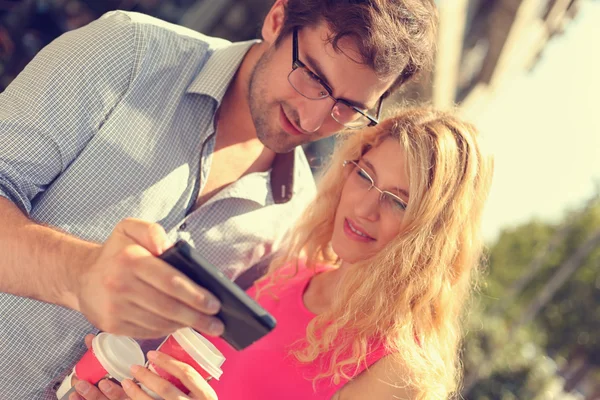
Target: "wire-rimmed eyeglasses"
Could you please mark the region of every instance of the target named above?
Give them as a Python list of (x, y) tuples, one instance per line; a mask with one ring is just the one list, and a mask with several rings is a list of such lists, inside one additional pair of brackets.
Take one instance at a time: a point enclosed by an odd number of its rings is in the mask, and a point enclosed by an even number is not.
[(407, 207), (407, 203), (395, 194), (381, 189), (376, 186), (373, 178), (358, 164), (358, 160), (347, 160), (342, 163), (344, 167), (350, 164), (355, 167), (358, 182), (359, 182), (366, 191), (370, 191), (374, 187), (380, 194), (380, 203), (383, 208), (399, 212), (405, 211)]

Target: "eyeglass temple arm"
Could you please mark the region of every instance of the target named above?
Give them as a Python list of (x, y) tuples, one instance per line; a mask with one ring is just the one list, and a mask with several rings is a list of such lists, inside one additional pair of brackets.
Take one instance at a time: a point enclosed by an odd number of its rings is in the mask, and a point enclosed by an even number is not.
[(379, 122), (384, 99), (388, 96), (388, 92), (385, 92), (380, 98), (378, 104), (376, 113), (376, 117), (374, 118), (367, 114), (364, 115), (370, 120), (369, 127), (374, 126)]
[(298, 58), (298, 47), (297, 42), (298, 40), (297, 35), (298, 37), (297, 28), (294, 28), (293, 33), (293, 40), (292, 53), (293, 60), (292, 58), (292, 63), (295, 63)]
[(377, 118), (379, 121), (380, 117), (380, 116), (383, 105), (384, 100), (387, 96), (387, 92), (383, 94), (380, 99), (377, 110)]

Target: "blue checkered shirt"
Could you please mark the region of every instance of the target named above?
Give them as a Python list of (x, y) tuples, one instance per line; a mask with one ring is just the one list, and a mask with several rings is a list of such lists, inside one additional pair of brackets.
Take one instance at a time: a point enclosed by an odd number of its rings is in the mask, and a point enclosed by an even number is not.
[[(36, 57), (0, 96), (0, 195), (9, 199), (34, 220), (54, 226), (90, 241), (103, 242), (120, 219), (131, 217), (161, 223), (172, 240), (186, 239), (228, 275), (234, 277), (268, 255), (276, 241), (298, 216), (316, 191), (311, 172), (301, 147), (291, 154), (293, 187), (290, 200), (275, 203), (271, 183), (272, 171), (248, 174), (224, 189), (196, 210), (190, 212), (210, 170), (214, 143), (214, 114), (244, 55), (254, 42), (232, 43), (214, 38), (137, 13), (111, 12), (85, 27), (62, 35), (39, 53)], [(0, 399), (56, 399), (54, 387), (84, 353), (84, 334), (98, 332), (80, 313), (61, 307), (0, 292)]]

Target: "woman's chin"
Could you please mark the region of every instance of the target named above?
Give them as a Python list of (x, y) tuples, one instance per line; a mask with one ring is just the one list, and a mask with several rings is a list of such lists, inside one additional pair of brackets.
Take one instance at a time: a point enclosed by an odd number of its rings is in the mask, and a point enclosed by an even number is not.
[[(374, 254), (368, 254), (364, 251), (357, 251), (356, 244), (350, 243), (346, 240), (336, 240), (335, 235), (331, 243), (331, 247), (334, 253), (346, 264), (353, 264), (365, 260)], [(358, 244), (359, 249), (361, 244)]]

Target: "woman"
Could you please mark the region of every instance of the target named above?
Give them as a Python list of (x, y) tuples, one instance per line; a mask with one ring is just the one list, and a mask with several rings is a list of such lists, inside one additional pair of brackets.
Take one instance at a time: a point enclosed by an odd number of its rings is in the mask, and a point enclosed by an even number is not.
[[(317, 198), (308, 208), (286, 243), (283, 254), (271, 264), (269, 274), (248, 291), (279, 320), (276, 330), (243, 351), (235, 352), (219, 339), (213, 340), (226, 357), (221, 380), (206, 383), (193, 371), (167, 356), (152, 352), (148, 355), (160, 366), (181, 378), (196, 399), (385, 399), (389, 398), (412, 399), (446, 398), (456, 392), (459, 379), (458, 347), (461, 336), (461, 311), (471, 289), (482, 251), (479, 227), (483, 204), (487, 196), (492, 172), (491, 161), (481, 152), (475, 128), (450, 114), (426, 109), (415, 109), (402, 112), (372, 128), (347, 137), (337, 148), (321, 181)], [(180, 392), (147, 370), (138, 368), (134, 375), (141, 382), (167, 399), (182, 398)], [(128, 381), (123, 387), (131, 399), (149, 399), (137, 386)]]

